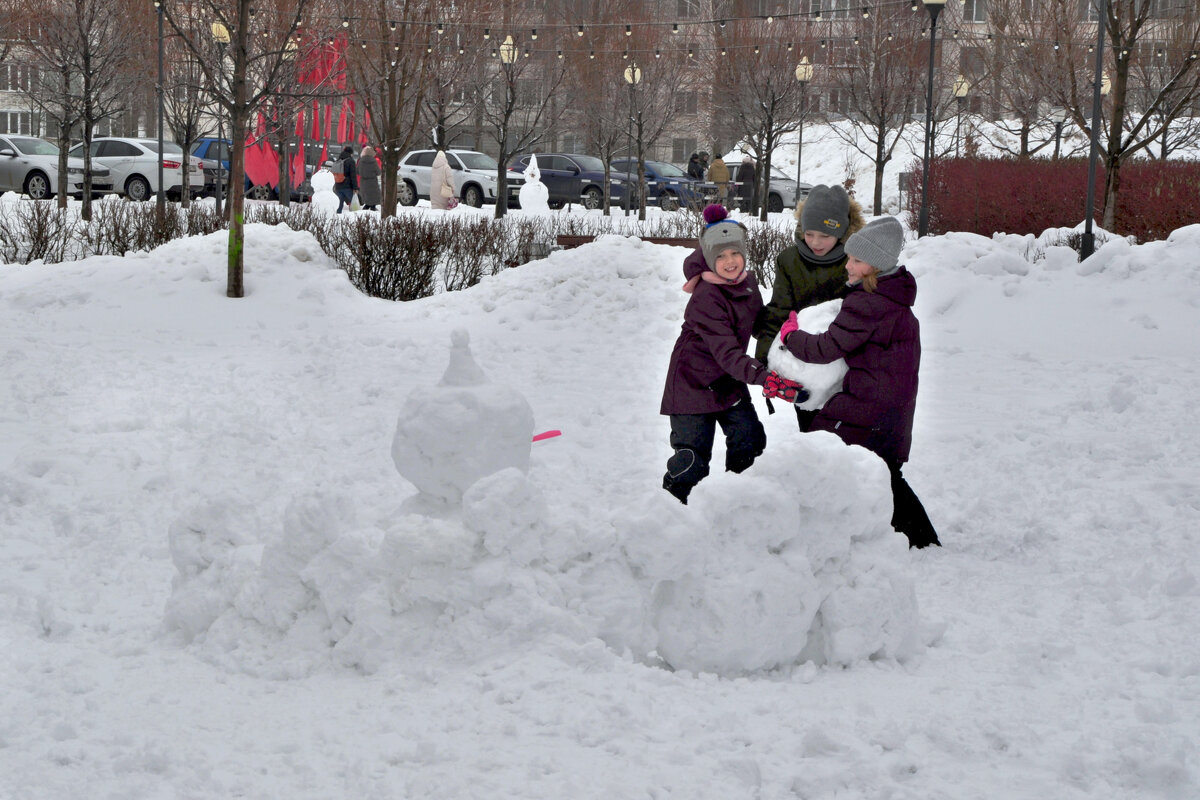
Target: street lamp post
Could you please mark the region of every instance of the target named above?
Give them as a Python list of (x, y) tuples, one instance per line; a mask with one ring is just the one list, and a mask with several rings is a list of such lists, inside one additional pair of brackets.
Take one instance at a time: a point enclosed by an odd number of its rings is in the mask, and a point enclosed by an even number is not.
[(931, 20), (930, 33), (930, 45), (928, 67), (927, 102), (924, 148), (921, 207), (919, 212), (918, 233), (919, 238), (927, 235), (929, 222), (928, 197), (928, 182), (929, 168), (932, 155), (933, 113), (933, 84), (935, 49), (937, 19), (947, 0), (922, 0)]
[(1054, 161), (1060, 160), (1060, 151), (1061, 137), (1064, 125), (1068, 115), (1067, 109), (1060, 107), (1056, 107), (1050, 111), (1050, 117), (1054, 124), (1055, 128), (1055, 136)]
[(633, 190), (632, 181), (628, 178), (631, 174), (633, 151), (633, 138), (632, 133), (634, 109), (634, 93), (635, 87), (641, 80), (642, 73), (636, 62), (624, 70), (624, 78), (630, 89), (629, 114), (627, 133), (627, 145), (629, 154), (627, 170), (627, 181), (624, 208), (624, 215), (628, 216), (630, 212), (631, 200)]
[[(499, 54), (505, 75), (506, 89), (508, 93), (514, 92), (513, 79), (513, 65), (517, 57), (517, 47), (514, 42), (511, 35), (507, 35), (504, 42), (499, 46)], [(502, 153), (503, 158), (498, 167), (498, 190), (500, 194), (497, 198), (496, 207), (496, 214), (497, 218), (506, 214), (507, 210), (507, 192), (506, 169), (503, 160), (507, 159), (509, 155)], [(508, 138), (507, 117), (505, 117), (505, 124), (502, 147), (503, 150), (508, 147)]]
[(970, 83), (965, 77), (960, 74), (955, 81), (953, 91), (956, 103), (956, 125), (955, 148), (955, 157), (959, 158), (959, 148), (961, 137), (961, 119), (964, 105), (971, 87)]
[(1108, 78), (1103, 73), (1103, 48), (1105, 36), (1105, 21), (1107, 17), (1107, 0), (1098, 0), (1098, 10), (1096, 58), (1093, 85), (1093, 102), (1089, 157), (1085, 220), (1085, 229), (1081, 239), (1080, 250), (1081, 260), (1091, 256), (1095, 249), (1095, 241), (1093, 229), (1093, 220), (1095, 197), (1096, 168), (1099, 146), (1099, 131), (1102, 106), (1102, 96), (1108, 93)]
[[(217, 114), (217, 153), (215, 175), (215, 208), (218, 219), (222, 218), (223, 180), (222, 176), (223, 168), (223, 161), (222, 154), (226, 149), (223, 137), (221, 105), (218, 97)], [(230, 40), (229, 30), (220, 21), (211, 23), (211, 33), (217, 45), (219, 55), (218, 70), (219, 74), (223, 75), (225, 49)], [(220, 91), (220, 79), (216, 90)]]
[[(157, 99), (158, 105), (158, 139), (157, 184), (158, 190), (156, 202), (160, 216), (165, 213), (164, 164), (164, 85), (163, 20), (164, 10), (160, 0), (154, 0), (157, 15), (158, 57)], [(188, 169), (187, 156), (184, 153), (183, 168)]]
[(801, 168), (803, 137), (803, 128), (804, 116), (807, 110), (806, 105), (806, 86), (813, 76), (813, 67), (806, 55), (800, 61), (795, 70), (795, 76), (800, 85), (801, 94), (800, 101), (800, 114), (798, 130), (798, 141), (796, 191), (795, 192), (794, 202), (798, 207), (800, 200)]

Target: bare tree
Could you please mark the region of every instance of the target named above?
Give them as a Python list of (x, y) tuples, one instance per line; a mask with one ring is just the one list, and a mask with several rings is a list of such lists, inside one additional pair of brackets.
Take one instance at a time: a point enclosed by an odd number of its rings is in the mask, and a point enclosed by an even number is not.
[[(295, 68), (297, 32), (310, 0), (256, 0), (252, 13), (251, 0), (163, 0), (162, 10), (171, 27), (195, 58), (223, 111), (231, 122), (232, 145), (230, 162), (229, 239), (227, 254), (227, 297), (244, 297), (244, 262), (245, 140), (253, 110), (281, 83), (280, 76)], [(194, 15), (212, 21), (210, 31), (197, 31), (191, 21)], [(227, 46), (218, 47), (213, 35), (218, 25), (228, 40)], [(230, 71), (226, 72), (222, 55), (229, 55)]]
[(565, 59), (557, 58), (554, 50), (547, 51), (533, 42), (527, 20), (519, 27), (514, 24), (510, 4), (502, 2), (497, 27), (489, 30), (491, 64), (484, 64), (474, 77), (471, 94), (476, 100), (476, 110), (487, 134), (496, 144), (498, 152), (496, 218), (504, 216), (507, 211), (507, 164), (512, 157), (543, 141), (559, 107), (552, 99), (566, 76)]
[[(1109, 91), (1097, 139), (1101, 141), (1105, 172), (1102, 226), (1112, 229), (1121, 185), (1121, 167), (1127, 159), (1157, 143), (1173, 122), (1192, 113), (1200, 94), (1200, 60), (1194, 56), (1200, 47), (1200, 8), (1190, 0), (1106, 0), (1102, 23), (1106, 33), (1105, 74)], [(1044, 16), (1038, 21), (1041, 37), (1059, 44), (1046, 64), (1031, 58), (1028, 68), (1036, 70), (1042, 89), (1053, 103), (1067, 109), (1074, 123), (1090, 137), (1092, 133), (1091, 115), (1094, 81), (1094, 54), (1089, 50), (1087, 30), (1094, 30), (1100, 7), (1099, 0), (1085, 0), (1081, 7), (1079, 0), (1047, 0)], [(1162, 59), (1152, 70), (1144, 68), (1148, 59)]]
[[(164, 114), (165, 126), (171, 133), (173, 139), (181, 145), (184, 153), (182, 176), (181, 203), (186, 208), (190, 202), (190, 170), (187, 165), (192, 146), (197, 139), (210, 133), (210, 101), (203, 87), (203, 70), (195, 55), (175, 37), (170, 37), (163, 43), (167, 54), (164, 87)], [(193, 37), (202, 35), (200, 20), (193, 16), (187, 20), (193, 28)]]
[(395, 215), (397, 199), (397, 173), (401, 156), (407, 151), (420, 124), (421, 106), (429, 85), (434, 38), (443, 35), (436, 32), (435, 5), (424, 0), (347, 0), (343, 5), (347, 44), (344, 59), (348, 90), (361, 101), (370, 117), (371, 136), (379, 144), (382, 167), (382, 215)]

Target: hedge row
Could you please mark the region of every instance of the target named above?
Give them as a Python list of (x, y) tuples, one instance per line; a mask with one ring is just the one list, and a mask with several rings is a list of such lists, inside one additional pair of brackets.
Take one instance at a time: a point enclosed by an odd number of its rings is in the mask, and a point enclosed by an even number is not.
[[(989, 236), (996, 232), (1019, 234), (1039, 234), (1048, 228), (1077, 226), (1083, 219), (1086, 211), (1087, 159), (1068, 159), (961, 158), (937, 160), (931, 163), (929, 178), (929, 232), (967, 231)], [(1200, 221), (1200, 161), (1135, 161), (1123, 165), (1113, 234), (1135, 237), (1140, 242), (1166, 238), (1172, 230)], [(921, 199), (919, 182), (907, 196), (911, 225), (916, 228)], [(1105, 173), (1101, 165), (1096, 178), (1095, 223), (1101, 220)], [(920, 176), (920, 163), (916, 165), (913, 174)]]
[[(570, 215), (532, 216), (512, 215), (499, 219), (476, 215), (425, 216), (409, 214), (383, 219), (374, 215), (329, 215), (307, 204), (280, 205), (254, 204), (246, 208), (246, 221), (280, 225), (312, 233), (323, 250), (344, 269), (354, 285), (368, 295), (393, 300), (410, 300), (435, 294), (439, 287), (449, 292), (473, 286), (485, 276), (522, 264), (542, 254), (558, 235), (595, 236), (607, 233), (622, 233), (650, 237), (695, 238), (703, 228), (701, 215), (689, 212), (655, 216), (643, 223), (631, 218)], [(95, 255), (116, 255), (149, 250), (181, 236), (213, 233), (224, 226), (210, 204), (194, 204), (187, 209), (168, 203), (168, 213), (160, 217), (153, 203), (108, 202), (96, 204), (91, 222), (82, 221), (74, 209), (60, 209), (50, 201), (24, 201), (0, 206), (0, 263), (57, 263)], [(773, 257), (791, 242), (791, 231), (749, 220), (748, 259), (765, 285), (773, 279)]]

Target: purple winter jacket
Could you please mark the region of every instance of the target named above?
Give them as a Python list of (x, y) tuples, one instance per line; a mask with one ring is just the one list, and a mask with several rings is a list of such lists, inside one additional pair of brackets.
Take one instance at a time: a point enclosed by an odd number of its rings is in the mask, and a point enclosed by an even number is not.
[[(748, 269), (742, 282), (732, 285), (721, 285), (700, 281), (696, 286), (685, 309), (683, 326), (671, 356), (660, 412), (665, 415), (714, 413), (725, 410), (744, 400), (750, 401), (746, 384), (762, 385), (767, 372), (763, 364), (747, 354), (753, 323), (763, 303), (757, 282)], [(697, 256), (704, 262), (698, 250), (688, 261)], [(689, 274), (686, 261), (684, 274)]]
[(811, 363), (828, 363), (843, 357), (849, 367), (840, 392), (831, 397), (815, 418), (810, 430), (832, 430), (848, 444), (859, 444), (879, 454), (886, 461), (899, 464), (909, 460), (921, 352), (919, 324), (912, 311), (917, 289), (915, 278), (902, 266), (896, 272), (880, 278), (876, 292), (868, 293), (859, 284), (844, 298), (842, 308), (826, 332), (816, 335), (797, 330), (787, 338), (786, 346), (796, 357)]

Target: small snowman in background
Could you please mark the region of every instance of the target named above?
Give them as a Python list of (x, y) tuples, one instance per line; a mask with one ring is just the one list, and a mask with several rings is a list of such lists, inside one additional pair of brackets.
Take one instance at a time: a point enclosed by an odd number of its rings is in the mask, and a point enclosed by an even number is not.
[(313, 174), (310, 180), (314, 192), (311, 201), (312, 206), (328, 213), (336, 213), (340, 200), (333, 190), (335, 184), (335, 180), (331, 170), (332, 162), (327, 161), (325, 165)]
[(537, 164), (536, 154), (530, 156), (530, 161), (524, 172), (525, 181), (519, 192), (519, 200), (522, 210), (537, 212), (549, 212), (548, 199), (548, 189), (540, 180), (540, 170)]

